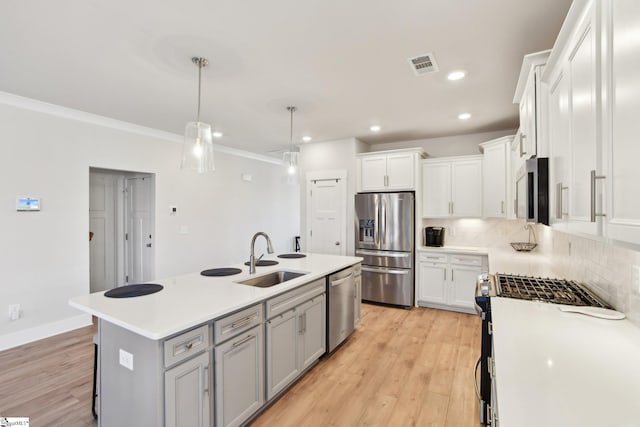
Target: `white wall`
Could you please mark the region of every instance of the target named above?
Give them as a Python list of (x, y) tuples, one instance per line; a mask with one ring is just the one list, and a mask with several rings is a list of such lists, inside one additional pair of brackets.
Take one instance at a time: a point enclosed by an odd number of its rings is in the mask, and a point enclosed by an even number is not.
[[(180, 137), (132, 126), (107, 119), (0, 93), (0, 172), (0, 309), (0, 350), (86, 324), (90, 318), (67, 305), (69, 299), (89, 292), (89, 167), (153, 173), (156, 179), (156, 253), (155, 264), (158, 278), (225, 265), (248, 259), (251, 236), (257, 231), (265, 231), (271, 236), (277, 252), (291, 251), (294, 237), (299, 233), (299, 186), (286, 183), (286, 172), (280, 165), (220, 152), (216, 152), (216, 172), (208, 175), (192, 175), (178, 170), (181, 153)], [(42, 210), (38, 212), (15, 212), (15, 199), (19, 196), (42, 196)], [(11, 323), (6, 315), (9, 304), (21, 304), (24, 317)], [(241, 181), (241, 173), (252, 174), (252, 182)], [(177, 216), (169, 215), (169, 205), (178, 206)], [(180, 234), (180, 226), (187, 226), (190, 234)], [(259, 253), (265, 250), (260, 240)]]
[(427, 153), (428, 157), (440, 157), (481, 154), (478, 144), (500, 137), (515, 134), (516, 129), (507, 130), (443, 137), (388, 143), (372, 144), (368, 146), (368, 151), (377, 151), (406, 148), (422, 148)]
[(367, 147), (362, 142), (354, 138), (338, 140), (305, 144), (300, 147), (300, 177), (301, 205), (300, 210), (301, 222), (300, 226), (301, 234), (301, 244), (304, 252), (306, 241), (306, 197), (307, 191), (305, 179), (306, 173), (327, 170), (334, 170), (343, 169), (347, 171), (347, 187), (346, 246), (346, 255), (354, 255), (354, 196), (356, 192), (356, 160), (355, 155), (363, 151)]

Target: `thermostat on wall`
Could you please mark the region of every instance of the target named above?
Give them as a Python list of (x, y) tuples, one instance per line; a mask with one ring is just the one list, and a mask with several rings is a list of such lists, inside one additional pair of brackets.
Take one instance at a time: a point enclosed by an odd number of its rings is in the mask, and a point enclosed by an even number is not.
[(40, 197), (21, 197), (16, 199), (16, 211), (40, 211), (41, 207), (41, 201)]

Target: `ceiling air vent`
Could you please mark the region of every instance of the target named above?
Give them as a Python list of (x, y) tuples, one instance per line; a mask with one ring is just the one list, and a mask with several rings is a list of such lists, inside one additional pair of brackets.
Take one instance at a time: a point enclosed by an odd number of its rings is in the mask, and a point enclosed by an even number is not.
[(409, 62), (416, 75), (420, 76), (421, 75), (439, 71), (438, 70), (438, 67), (435, 61), (434, 57), (432, 53), (428, 53), (409, 59)]

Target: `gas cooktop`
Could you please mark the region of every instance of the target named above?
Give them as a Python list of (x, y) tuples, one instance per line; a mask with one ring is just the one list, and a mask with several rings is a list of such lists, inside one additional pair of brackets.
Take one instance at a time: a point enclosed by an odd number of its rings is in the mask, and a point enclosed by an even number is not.
[(511, 298), (560, 304), (579, 306), (588, 306), (606, 308), (611, 308), (608, 304), (584, 286), (576, 282), (562, 279), (554, 279), (504, 274), (496, 273), (497, 296)]

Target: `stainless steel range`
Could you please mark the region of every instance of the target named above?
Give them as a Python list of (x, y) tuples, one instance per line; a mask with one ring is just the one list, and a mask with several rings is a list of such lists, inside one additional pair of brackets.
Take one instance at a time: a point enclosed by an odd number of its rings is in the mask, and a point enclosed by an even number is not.
[(484, 424), (491, 424), (490, 407), (492, 389), (490, 368), (492, 357), (492, 337), (491, 298), (495, 297), (514, 298), (524, 300), (578, 306), (587, 306), (605, 308), (611, 308), (607, 303), (583, 285), (576, 282), (562, 279), (545, 278), (503, 274), (483, 274), (478, 277), (476, 288), (476, 303), (478, 311), (482, 318), (482, 334), (481, 355), (475, 368), (480, 367), (480, 384), (477, 390), (480, 401), (480, 421)]

